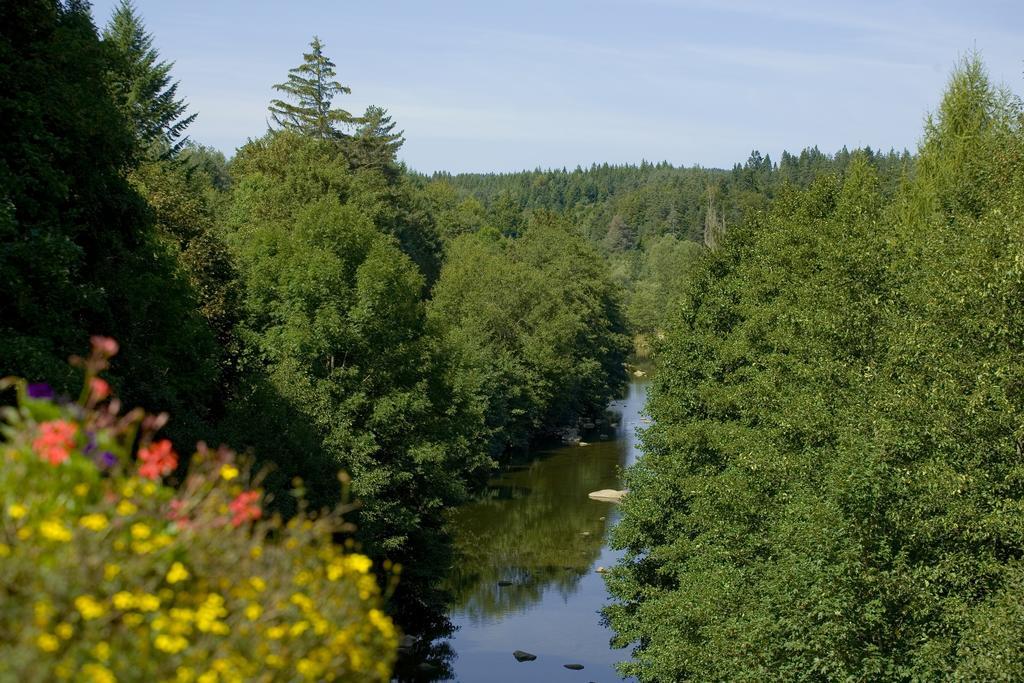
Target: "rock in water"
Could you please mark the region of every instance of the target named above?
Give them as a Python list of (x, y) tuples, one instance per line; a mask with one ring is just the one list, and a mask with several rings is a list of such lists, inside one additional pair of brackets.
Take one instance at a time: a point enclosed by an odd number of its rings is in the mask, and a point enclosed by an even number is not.
[(521, 650), (517, 650), (513, 652), (513, 654), (516, 660), (520, 662), (529, 661), (533, 661), (537, 659), (536, 655)]
[(575, 664), (564, 664), (563, 666), (568, 669), (573, 670), (581, 670), (585, 668), (582, 664), (578, 664), (574, 663)]
[(500, 587), (505, 587), (512, 586), (514, 582), (506, 580), (501, 580), (496, 583)]
[(588, 496), (591, 499), (607, 502), (617, 503), (620, 502), (627, 492), (626, 490), (620, 490), (605, 489), (589, 493)]

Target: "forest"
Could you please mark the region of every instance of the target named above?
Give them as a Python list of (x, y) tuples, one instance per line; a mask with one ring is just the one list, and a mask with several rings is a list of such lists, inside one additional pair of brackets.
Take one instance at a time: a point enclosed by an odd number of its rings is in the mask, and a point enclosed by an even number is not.
[[(390, 680), (400, 631), (429, 642), (448, 633), (446, 575), (458, 560), (449, 531), (451, 510), (480, 498), (499, 469), (603, 413), (639, 364), (655, 368), (640, 459), (624, 473), (627, 492), (610, 542), (625, 555), (605, 576), (610, 596), (602, 615), (621, 654), (620, 674), (640, 680), (1013, 680), (1024, 676), (1022, 426), (1024, 106), (990, 80), (978, 55), (962, 58), (915, 151), (808, 147), (775, 160), (757, 151), (730, 169), (650, 163), (478, 174), (420, 173), (398, 161), (405, 134), (383, 105), (350, 114), (328, 45), (315, 37), (267, 97), (268, 122), (230, 157), (188, 136), (195, 117), (137, 9), (126, 0), (102, 26), (78, 0), (30, 0), (0, 7), (0, 345), (3, 470), (0, 481), (0, 675), (81, 680), (288, 680), (292, 670), (311, 680)], [(130, 653), (142, 646), (153, 656), (144, 671)], [(240, 565), (253, 577), (229, 590)], [(198, 601), (174, 591), (193, 580)]]

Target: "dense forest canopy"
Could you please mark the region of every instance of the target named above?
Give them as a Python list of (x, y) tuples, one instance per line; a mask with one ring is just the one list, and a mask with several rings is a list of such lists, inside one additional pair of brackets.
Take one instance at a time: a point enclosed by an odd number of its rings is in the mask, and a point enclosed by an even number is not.
[(606, 610), (620, 645), (634, 644), (635, 660), (623, 669), (644, 681), (729, 679), (1011, 680), (1021, 677), (1021, 492), (1021, 315), (1022, 110), (1019, 101), (991, 85), (978, 58), (968, 58), (957, 70), (937, 111), (929, 118), (914, 170), (892, 194), (866, 154), (856, 154), (846, 169), (779, 194), (768, 210), (754, 214), (698, 259), (658, 356), (660, 368), (649, 409), (657, 424), (644, 433), (645, 456), (628, 474), (630, 490), (614, 540), (628, 555), (608, 580), (617, 602)]

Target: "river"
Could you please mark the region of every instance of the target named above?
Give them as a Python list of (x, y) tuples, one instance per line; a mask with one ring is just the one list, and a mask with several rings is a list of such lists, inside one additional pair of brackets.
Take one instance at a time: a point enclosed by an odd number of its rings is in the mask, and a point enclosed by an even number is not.
[[(491, 481), (486, 496), (457, 510), (453, 517), (455, 562), (447, 584), (453, 598), (448, 617), (455, 629), (444, 647), (451, 653), (443, 680), (496, 683), (530, 681), (617, 681), (614, 663), (628, 657), (628, 650), (610, 648), (611, 632), (602, 625), (599, 611), (609, 600), (598, 566), (611, 567), (620, 555), (607, 546), (607, 534), (619, 515), (617, 505), (588, 499), (589, 491), (621, 488), (620, 470), (633, 462), (637, 454), (636, 428), (642, 426), (641, 412), (647, 396), (647, 382), (632, 381), (626, 397), (610, 405), (604, 421), (582, 435), (589, 446), (570, 446), (533, 453), (525, 462), (512, 465)], [(517, 662), (512, 653), (518, 649), (536, 655), (536, 661)], [(583, 670), (568, 670), (564, 664), (582, 664)]]

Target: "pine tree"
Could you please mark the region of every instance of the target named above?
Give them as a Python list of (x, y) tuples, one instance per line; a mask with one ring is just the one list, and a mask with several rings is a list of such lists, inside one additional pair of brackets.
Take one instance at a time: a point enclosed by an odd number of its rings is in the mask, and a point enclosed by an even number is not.
[(288, 82), (275, 85), (274, 89), (284, 93), (288, 99), (294, 100), (294, 104), (278, 99), (272, 100), (269, 109), (273, 121), (283, 129), (292, 130), (321, 139), (333, 139), (347, 136), (338, 126), (349, 126), (356, 122), (355, 118), (346, 110), (330, 108), (334, 95), (351, 93), (351, 89), (334, 80), (336, 66), (323, 52), (324, 45), (315, 35), (310, 44), (313, 52), (304, 53), (304, 64), (289, 70)]
[(371, 105), (366, 109), (356, 133), (354, 153), (355, 161), (358, 166), (382, 169), (395, 163), (398, 151), (404, 142), (403, 131), (394, 131), (397, 125), (385, 109), (379, 106)]
[(103, 32), (103, 42), (111, 48), (111, 64), (107, 75), (110, 89), (114, 99), (129, 122), (144, 154), (172, 157), (188, 142), (183, 132), (197, 118), (195, 113), (185, 116), (187, 103), (177, 97), (178, 82), (171, 82), (170, 72), (174, 62), (159, 61), (159, 54), (153, 46), (153, 39), (145, 27), (130, 0), (122, 0)]

